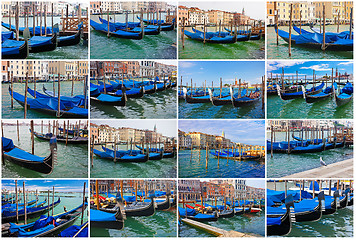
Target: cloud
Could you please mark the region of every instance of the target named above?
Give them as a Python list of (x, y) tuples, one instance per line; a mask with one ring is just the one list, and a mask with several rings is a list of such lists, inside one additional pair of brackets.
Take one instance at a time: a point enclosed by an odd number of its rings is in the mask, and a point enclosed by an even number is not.
[(179, 67), (182, 68), (190, 68), (195, 66), (196, 64), (194, 62), (182, 61), (180, 62), (179, 63)]
[(277, 70), (283, 67), (283, 68), (287, 68), (293, 66), (302, 64), (306, 61), (271, 61), (267, 63), (267, 71), (272, 71)]
[(348, 61), (346, 62), (341, 62), (337, 65), (350, 65), (354, 63), (352, 61)]
[(302, 67), (299, 69), (311, 69), (317, 71), (328, 71), (332, 69), (329, 66), (329, 64), (317, 64), (319, 65), (314, 65), (307, 67)]

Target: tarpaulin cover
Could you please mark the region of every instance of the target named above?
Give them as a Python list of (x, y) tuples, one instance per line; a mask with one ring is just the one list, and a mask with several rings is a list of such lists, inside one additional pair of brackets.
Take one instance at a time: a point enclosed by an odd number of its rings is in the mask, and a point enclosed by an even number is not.
[(90, 220), (96, 222), (103, 222), (112, 221), (116, 221), (115, 213), (109, 213), (98, 210), (92, 209), (90, 209)]
[(341, 93), (344, 93), (350, 95), (353, 93), (353, 87), (352, 83), (348, 82), (347, 82), (345, 86), (341, 89)]
[(90, 95), (93, 96), (98, 96), (100, 94), (100, 90), (96, 87), (92, 87), (91, 85), (90, 90)]
[(309, 189), (312, 190), (313, 190), (313, 182), (314, 182), (314, 190), (316, 191), (320, 191), (319, 185), (317, 181), (316, 181), (312, 181), (310, 184)]
[(267, 217), (267, 226), (278, 225), (282, 224), (281, 223), (281, 218), (283, 217)]
[[(130, 95), (139, 94), (141, 90), (140, 88), (133, 88), (129, 90), (126, 90), (126, 95)], [(118, 90), (114, 93), (117, 95), (121, 95), (123, 94), (122, 90)]]
[[(140, 22), (127, 22), (127, 25), (126, 23), (116, 22), (111, 22), (109, 21), (110, 28), (112, 27), (118, 29), (125, 29), (126, 27), (131, 28), (137, 27), (140, 26)], [(99, 19), (103, 24), (107, 25), (108, 21), (103, 18), (99, 17)]]
[(185, 217), (186, 215), (189, 216), (194, 216), (196, 213), (195, 209), (191, 209), (187, 208), (185, 209), (181, 207), (178, 207), (179, 213), (180, 216)]
[[(296, 213), (300, 213), (308, 211), (314, 211), (314, 210), (318, 205), (319, 203), (317, 198), (313, 198), (315, 199), (303, 199), (302, 201), (294, 203), (294, 212)], [(283, 204), (282, 206), (276, 207), (267, 207), (267, 214), (281, 215), (285, 214), (286, 210), (286, 206)]]
[(66, 112), (70, 113), (80, 115), (84, 117), (87, 117), (88, 115), (88, 109), (84, 108), (76, 107), (74, 107)]
[(99, 100), (103, 102), (114, 102), (121, 101), (121, 97), (112, 96), (107, 94), (101, 94), (96, 98)]
[(44, 227), (49, 224), (52, 224), (54, 220), (55, 219), (51, 216), (47, 217), (46, 215), (41, 215), (39, 219), (35, 221), (35, 222), (32, 228), (33, 231)]
[(45, 158), (46, 157), (41, 157), (34, 155), (31, 154), (21, 149), (17, 148), (14, 148), (10, 151), (3, 154), (6, 155), (17, 158), (22, 159), (28, 161), (39, 162), (43, 162)]
[(4, 42), (6, 40), (15, 38), (14, 37), (14, 32), (10, 31), (2, 31), (1, 35), (1, 39), (3, 39), (0, 41)]
[(295, 151), (304, 151), (319, 150), (323, 148), (323, 144), (318, 144), (320, 145), (312, 145), (301, 147), (303, 146), (298, 146), (293, 149)]
[[(90, 87), (94, 87), (98, 88), (100, 92), (105, 92), (104, 90), (104, 86), (103, 84), (97, 85), (96, 85), (92, 83), (90, 83)], [(114, 90), (113, 85), (107, 84), (105, 84), (106, 92), (110, 92)]]
[(198, 213), (198, 214), (194, 216), (194, 218), (199, 219), (208, 219), (216, 217), (215, 216), (210, 214), (206, 214)]
[[(35, 212), (48, 208), (48, 206), (37, 207), (33, 206), (28, 206), (30, 207), (26, 207), (27, 214), (34, 212)], [(14, 211), (8, 211), (7, 209), (2, 211), (2, 217), (9, 217), (16, 216), (16, 210)], [(23, 208), (18, 211), (19, 216), (24, 214), (24, 208)], [(58, 199), (58, 201), (54, 203), (54, 205), (58, 205), (56, 204), (60, 203), (60, 199)], [(51, 204), (49, 204), (51, 208), (52, 204)]]
[(33, 37), (29, 39), (29, 46), (32, 47), (38, 47), (47, 45), (52, 44), (52, 37), (35, 36), (33, 36)]
[(3, 42), (2, 43), (2, 48), (12, 48), (16, 47), (18, 48), (22, 46), (25, 42), (26, 41), (18, 41), (9, 39)]
[[(284, 201), (285, 199), (285, 191), (276, 191), (268, 189), (267, 190), (267, 197), (269, 202), (270, 200), (276, 203), (279, 203)], [(288, 190), (287, 192), (287, 196), (290, 194), (292, 194), (294, 200), (299, 200), (300, 198), (300, 190)], [(306, 191), (302, 190), (302, 199), (311, 199), (312, 197), (312, 195)]]
[(78, 231), (84, 227), (87, 223), (84, 223), (84, 224), (80, 226), (76, 225), (73, 225), (62, 231), (59, 235), (59, 237), (74, 237), (76, 234), (76, 237), (88, 237), (88, 227), (86, 227), (77, 234)]
[[(35, 29), (35, 33), (36, 35), (40, 35), (41, 31), (41, 27), (40, 26), (36, 26)], [(8, 29), (10, 28), (10, 24), (2, 22), (2, 26), (3, 26)], [(47, 34), (51, 34), (52, 33), (51, 28), (52, 27), (47, 27)], [(25, 30), (25, 27), (19, 27), (19, 31), (22, 32)], [(45, 34), (45, 28), (46, 27), (42, 26), (42, 34)], [(33, 33), (33, 27), (29, 27), (29, 30), (32, 35)], [(11, 25), (11, 29), (16, 29), (16, 26), (15, 25)]]
[(2, 138), (2, 150), (4, 151), (8, 151), (14, 148), (14, 145), (12, 139), (7, 138), (3, 137)]

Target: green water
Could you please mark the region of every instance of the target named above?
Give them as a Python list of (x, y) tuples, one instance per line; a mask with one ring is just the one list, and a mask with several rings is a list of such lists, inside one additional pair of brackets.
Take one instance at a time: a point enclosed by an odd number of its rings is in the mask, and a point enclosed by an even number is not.
[[(144, 36), (144, 38), (140, 40), (125, 39), (113, 37), (108, 38), (105, 34), (96, 31), (91, 28), (90, 33), (90, 57), (93, 59), (176, 59), (177, 55), (176, 42), (177, 30), (169, 31), (161, 31), (159, 35), (150, 35)], [(120, 22), (125, 23), (126, 14), (119, 14), (115, 16), (115, 22)], [(93, 15), (92, 14), (91, 19), (99, 23), (99, 16)], [(132, 23), (133, 19), (132, 14), (129, 14), (128, 20)], [(140, 15), (135, 14), (134, 19), (135, 22), (140, 21), (135, 17)], [(162, 19), (165, 19), (165, 14), (162, 14)], [(113, 19), (109, 21), (113, 21), (114, 15), (109, 16)], [(108, 16), (104, 16), (105, 21)], [(147, 19), (145, 15), (143, 19)]]
[[(259, 213), (252, 213), (235, 216), (231, 218), (219, 218), (218, 221), (204, 222), (206, 224), (228, 231), (235, 231), (254, 235), (256, 237), (261, 237), (265, 235), (265, 212), (264, 210)], [(214, 237), (214, 236), (206, 232), (193, 227), (182, 222), (181, 222), (179, 226), (179, 237)], [(182, 207), (182, 204), (179, 205)], [(210, 204), (209, 202), (206, 203)]]
[(91, 237), (176, 237), (177, 229), (176, 211), (175, 209), (171, 211), (156, 211), (154, 215), (149, 217), (127, 217), (124, 223), (124, 228), (120, 230), (99, 228), (91, 227), (90, 232)]
[[(267, 27), (267, 58), (270, 59), (353, 59), (353, 51), (326, 51), (324, 52), (320, 49), (316, 49), (306, 48), (299, 46), (295, 45), (291, 47), (291, 57), (289, 57), (288, 42), (284, 41), (283, 39), (279, 37), (279, 45), (276, 44), (276, 33), (274, 27)], [(327, 25), (326, 28), (326, 32), (337, 32), (337, 27), (333, 25)], [(349, 26), (345, 25), (340, 25), (340, 32), (349, 30)], [(279, 29), (289, 32), (289, 26), (280, 26)], [(302, 26), (302, 29), (312, 32), (308, 26)], [(298, 34), (292, 29), (292, 34)]]
[(341, 106), (337, 106), (334, 98), (330, 98), (312, 103), (306, 103), (305, 99), (301, 98), (292, 100), (281, 100), (278, 95), (267, 96), (267, 117), (270, 118), (293, 119), (334, 119), (353, 118), (353, 101), (351, 101), (346, 104)]
[[(20, 166), (8, 161), (2, 167), (2, 177), (7, 178), (84, 178), (88, 178), (88, 147), (84, 144), (79, 144), (73, 145), (69, 144), (66, 146), (62, 143), (57, 143), (57, 149), (58, 165), (55, 165), (52, 173), (48, 175), (42, 174)], [(17, 127), (4, 125), (4, 137), (11, 138), (16, 146), (26, 151), (31, 153), (31, 135), (29, 131), (29, 125), (26, 126), (20, 125), (20, 140), (18, 143), (17, 134)], [(36, 156), (45, 157), (50, 154), (49, 147), (49, 141), (41, 140), (35, 137), (34, 146)], [(41, 132), (41, 126), (34, 126), (35, 131)], [(35, 121), (35, 124), (41, 124), (41, 121)], [(48, 130), (47, 126), (44, 126), (44, 132)], [(58, 123), (63, 124), (60, 119)], [(48, 123), (46, 120), (44, 124)]]
[[(347, 206), (346, 208), (337, 210), (334, 214), (328, 215), (323, 215), (321, 219), (317, 221), (313, 222), (296, 222), (292, 224), (292, 228), (291, 232), (286, 236), (291, 237), (353, 237), (353, 206)], [(285, 189), (284, 183), (280, 182), (268, 182), (267, 185), (268, 189), (275, 190), (275, 185), (277, 191), (284, 191)], [(292, 182), (288, 182), (287, 188), (296, 187)], [(309, 186), (311, 184), (307, 182), (305, 186)], [(323, 184), (324, 188), (326, 185), (324, 182)]]
[(125, 106), (116, 106), (102, 105), (94, 102), (91, 104), (90, 115), (91, 119), (115, 118), (118, 119), (172, 119), (177, 117), (177, 111), (176, 107), (177, 103), (176, 88), (172, 89), (169, 89), (151, 94), (146, 94), (141, 98), (128, 98)]
[(234, 178), (238, 177), (243, 178), (261, 178), (265, 177), (265, 166), (264, 159), (260, 160), (243, 160), (239, 161), (235, 160), (219, 159), (218, 163), (218, 159), (209, 154), (208, 164), (208, 168), (206, 169), (206, 150), (200, 150), (200, 155), (198, 150), (193, 150), (192, 154), (190, 150), (179, 150), (179, 177), (184, 178)]
[[(146, 162), (140, 163), (136, 163), (118, 162), (114, 163), (112, 160), (102, 159), (94, 155), (93, 166), (90, 170), (90, 174), (92, 178), (175, 178), (177, 175), (177, 158), (163, 158), (160, 160), (149, 160)], [(126, 150), (126, 147), (120, 146), (119, 145), (119, 149)], [(96, 148), (101, 151), (103, 149)]]
[[(317, 153), (291, 154), (273, 153), (273, 157), (272, 159), (270, 153), (267, 154), (267, 175), (269, 178), (278, 177), (282, 177), (293, 174), (320, 167), (320, 157), (322, 157), (324, 162), (329, 165), (329, 164), (349, 159), (353, 157), (353, 146), (348, 147), (332, 149)], [(276, 139), (273, 141), (285, 141), (285, 133), (276, 133)], [(270, 140), (270, 131), (266, 134), (268, 135), (267, 139)], [(296, 136), (300, 136), (297, 133)], [(326, 134), (323, 135), (326, 136)]]
[[(264, 37), (256, 41), (244, 41), (238, 42), (231, 44), (221, 44), (205, 43), (195, 40), (190, 39), (184, 35), (184, 49), (181, 36), (181, 31), (179, 31), (179, 59), (265, 59), (265, 42)], [(219, 31), (214, 27), (209, 27), (206, 31)], [(185, 28), (185, 30), (192, 32), (192, 28)], [(201, 30), (200, 27), (196, 29)]]
[[(54, 51), (43, 52), (39, 53), (30, 53), (28, 57), (28, 59), (87, 59), (88, 57), (88, 44), (82, 38), (79, 44), (72, 46), (57, 47)], [(19, 19), (19, 24), (20, 28), (25, 26), (24, 19), (25, 18), (21, 17)], [(52, 22), (51, 17), (47, 17), (47, 27), (51, 27), (52, 26)], [(59, 25), (60, 21), (60, 17), (54, 17), (53, 20), (54, 24), (58, 23)], [(29, 27), (33, 27), (33, 18), (29, 16), (28, 22), (29, 20)], [(1, 20), (6, 23), (10, 23), (8, 17), (5, 17)], [(15, 26), (15, 21), (13, 17), (11, 20), (11, 24)], [(2, 27), (2, 31), (10, 31), (7, 29)], [(38, 26), (40, 26), (40, 21), (38, 21)], [(42, 26), (44, 27), (44, 22), (42, 22)]]
[[(61, 201), (53, 210), (53, 214), (55, 215), (59, 214), (64, 213), (64, 207), (65, 207), (67, 211), (71, 210), (79, 206), (83, 203), (83, 197), (82, 193), (69, 193), (57, 192), (55, 188), (55, 194), (54, 201), (57, 201), (59, 196)], [(39, 201), (38, 199), (38, 203), (46, 200), (48, 195), (43, 193), (39, 193), (38, 195)], [(88, 207), (84, 212), (83, 223), (87, 222), (88, 220)], [(73, 225), (81, 225), (81, 216), (80, 214), (79, 218), (74, 221)], [(28, 198), (27, 197), (27, 201), (35, 200), (35, 194), (30, 194)], [(30, 223), (35, 221), (40, 218), (38, 217), (35, 218), (27, 219), (27, 223)], [(50, 205), (52, 202), (52, 192), (50, 192)], [(52, 215), (52, 210), (50, 207), (50, 215)], [(52, 236), (58, 236), (59, 233), (56, 233), (56, 235), (49, 235)], [(20, 224), (25, 222), (23, 221), (19, 221)], [(47, 211), (46, 213), (43, 213), (43, 215), (47, 215)], [(61, 229), (62, 232), (65, 229)], [(75, 180), (71, 180), (69, 181), (73, 181)], [(46, 202), (45, 207), (47, 204)], [(52, 189), (49, 190), (52, 191)], [(21, 199), (23, 199), (22, 196)]]
[[(2, 119), (24, 119), (24, 108), (18, 103), (14, 99), (14, 108), (11, 108), (11, 96), (8, 90), (10, 84), (2, 84)], [(27, 118), (30, 119), (53, 118), (56, 116), (49, 115), (28, 109), (27, 114)], [(61, 95), (71, 96), (72, 82), (61, 82)], [(73, 95), (83, 95), (84, 89), (83, 91), (84, 83), (81, 81), (75, 81), (74, 84), (74, 91)], [(13, 86), (15, 92), (25, 95), (25, 83), (14, 83)], [(43, 94), (42, 88), (43, 84), (48, 90), (53, 91), (53, 83), (36, 83), (36, 90)], [(34, 84), (29, 82), (28, 87), (34, 90)], [(57, 83), (55, 83), (55, 90), (58, 91)], [(33, 98), (29, 93), (28, 96), (29, 98)]]

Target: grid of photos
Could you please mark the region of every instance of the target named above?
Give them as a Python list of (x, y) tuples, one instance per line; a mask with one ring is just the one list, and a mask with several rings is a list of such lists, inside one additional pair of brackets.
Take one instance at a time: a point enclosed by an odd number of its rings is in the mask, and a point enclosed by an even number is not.
[(148, 238), (262, 238), (299, 237), (354, 238), (353, 194), (354, 190), (354, 126), (353, 79), (354, 66), (353, 43), (355, 18), (353, 1), (307, 1), (225, 0), (221, 1), (179, 0), (35, 1), (1, 0), (1, 157), (1, 238), (16, 237)]

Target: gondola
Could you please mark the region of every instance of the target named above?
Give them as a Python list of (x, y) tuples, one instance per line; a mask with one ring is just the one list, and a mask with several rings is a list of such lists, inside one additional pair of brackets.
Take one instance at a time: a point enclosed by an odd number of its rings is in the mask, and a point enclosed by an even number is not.
[(218, 219), (218, 214), (215, 210), (214, 214), (210, 214), (196, 213), (195, 209), (191, 209), (178, 207), (180, 217), (189, 219), (201, 222), (206, 222), (217, 221)]
[[(116, 154), (117, 158), (124, 157), (132, 157), (132, 159), (136, 159), (139, 161), (145, 161), (146, 157), (146, 154), (140, 150), (116, 150)], [(148, 160), (161, 160), (163, 157), (164, 153), (161, 151), (157, 152), (149, 152), (148, 156)], [(102, 146), (102, 149), (106, 152), (108, 153), (112, 156), (114, 156), (114, 151), (104, 146)]]
[(119, 230), (123, 229), (124, 225), (124, 219), (120, 209), (117, 212), (113, 213), (104, 212), (99, 210), (94, 209), (90, 209), (90, 226), (93, 227), (98, 228), (115, 229)]
[(82, 204), (78, 207), (60, 214), (54, 216), (50, 216), (42, 215), (39, 219), (34, 222), (28, 224), (22, 225), (11, 224), (9, 231), (11, 237), (32, 237), (57, 236), (58, 232), (67, 227), (71, 226), (78, 218), (86, 208), (88, 203), (85, 203), (84, 206)]
[(322, 152), (324, 149), (325, 143), (321, 144), (314, 145), (302, 146), (296, 146), (295, 148), (291, 149), (290, 148), (290, 153), (296, 154), (311, 153)]
[(315, 94), (306, 94), (306, 92), (304, 86), (302, 86), (303, 96), (307, 103), (313, 103), (319, 101), (328, 99), (332, 97), (336, 88), (334, 88), (338, 86), (337, 85), (335, 82), (333, 85), (333, 87), (327, 87), (319, 93)]
[(29, 39), (30, 54), (31, 53), (35, 53), (51, 51), (55, 50), (57, 46), (57, 33), (56, 33), (52, 35), (54, 36), (49, 37), (39, 36), (34, 36)]
[(60, 47), (67, 46), (71, 46), (79, 44), (81, 40), (81, 37), (82, 29), (81, 29), (77, 31), (76, 34), (68, 36), (59, 36), (58, 38), (58, 42), (57, 46)]
[(157, 208), (155, 209), (160, 210), (167, 210), (171, 207), (170, 198), (168, 194), (166, 195), (166, 199), (162, 201), (156, 201)]
[(39, 133), (34, 131), (34, 135), (38, 138), (42, 140), (46, 140), (48, 141), (55, 137), (58, 142), (61, 142), (66, 143), (66, 142), (70, 144), (88, 144), (88, 138), (86, 137), (76, 137), (78, 136), (66, 138), (66, 136), (55, 136), (51, 133), (47, 133), (45, 134)]
[(26, 59), (28, 56), (29, 50), (28, 41), (18, 41), (9, 39), (2, 42), (2, 59)]
[[(155, 20), (156, 23), (154, 24), (158, 24), (161, 28), (161, 31), (170, 31), (174, 30), (175, 18), (173, 19), (171, 24), (164, 22), (164, 20), (159, 21)], [(152, 20), (150, 21), (146, 20), (148, 19), (143, 19), (143, 22), (148, 24), (151, 23), (152, 25), (153, 21)], [(137, 19), (141, 20), (139, 16), (135, 16), (137, 17)], [(149, 24), (148, 27), (150, 26)]]
[(333, 198), (332, 196), (325, 196), (325, 210), (323, 211), (323, 215), (329, 215), (335, 213), (337, 210), (337, 200), (339, 197), (339, 192), (335, 190)]
[(144, 93), (146, 94), (150, 94), (155, 93), (157, 88), (156, 89), (156, 84), (154, 81), (154, 84), (144, 86)]
[[(28, 98), (27, 101), (27, 105), (28, 109), (33, 110), (40, 112), (58, 117), (67, 118), (87, 118), (88, 116), (88, 109), (84, 108), (76, 107), (74, 107), (70, 109), (66, 108), (62, 105), (58, 116), (58, 101), (52, 98), (40, 98), (32, 99)], [(26, 105), (25, 104), (25, 97), (17, 92), (13, 92), (13, 96), (16, 101), (22, 106)], [(12, 91), (10, 85), (9, 87), (9, 91), (10, 97)]]
[[(27, 214), (27, 218), (33, 218), (39, 216), (44, 213), (50, 210), (51, 210), (52, 206), (55, 207), (61, 202), (59, 197), (58, 200), (52, 204), (48, 204), (47, 206), (35, 207), (28, 207), (26, 208)], [(14, 211), (2, 211), (2, 223), (12, 222), (16, 221), (16, 210)], [(18, 212), (18, 216), (19, 220), (23, 220), (25, 216), (24, 211), (24, 209), (20, 209)]]
[(234, 215), (237, 216), (245, 214), (244, 213), (244, 210), (245, 209), (241, 208), (234, 207)]
[(303, 93), (303, 89), (302, 91), (293, 92), (291, 93), (287, 93), (283, 91), (282, 91), (279, 85), (277, 85), (277, 90), (278, 94), (282, 100), (290, 100), (299, 98), (303, 98), (304, 94), (309, 94), (311, 95), (316, 94), (321, 92), (324, 86), (324, 82), (321, 83), (321, 84), (315, 87), (313, 87), (309, 89), (306, 89)]
[[(227, 35), (223, 37), (216, 36), (215, 34), (207, 34), (206, 32), (205, 37), (205, 41), (206, 43), (223, 44), (231, 44), (236, 43), (237, 39), (237, 35), (231, 36), (232, 35)], [(204, 34), (197, 32), (192, 32), (185, 30), (184, 29), (184, 34), (189, 38), (193, 40), (201, 41), (202, 43), (204, 40)]]
[(187, 89), (185, 88), (183, 88), (183, 91), (184, 97), (187, 103), (193, 104), (194, 103), (207, 103), (211, 101), (210, 98), (209, 94), (207, 95), (197, 96), (193, 96), (193, 94), (187, 94)]
[(124, 95), (122, 97), (112, 96), (114, 95), (105, 94), (101, 93), (100, 95), (96, 97), (92, 96), (90, 97), (90, 101), (94, 104), (106, 105), (115, 106), (126, 106), (126, 104), (127, 98), (125, 92)]
[[(140, 23), (137, 24), (133, 22), (127, 25), (128, 26), (126, 29), (126, 23), (115, 23), (109, 22), (110, 28), (112, 27), (116, 29), (114, 30), (124, 30), (129, 31), (134, 33), (138, 33), (142, 31), (142, 28), (140, 27)], [(159, 26), (152, 26), (150, 27), (143, 27), (144, 35), (159, 35), (161, 30), (161, 27)], [(100, 17), (99, 16), (99, 20), (100, 20), (102, 24), (108, 25), (108, 21)]]
[[(40, 26), (36, 26), (35, 29), (35, 35), (45, 35), (46, 33), (48, 34), (52, 34), (52, 27), (46, 27), (46, 29), (43, 25), (42, 28)], [(3, 27), (10, 30), (11, 28), (11, 31), (16, 32), (16, 26), (14, 25), (10, 25), (9, 23), (1, 22)], [(23, 35), (26, 28), (27, 27), (19, 27), (19, 31), (20, 35)], [(33, 35), (33, 27), (28, 27), (30, 34)], [(41, 32), (42, 29), (42, 34)]]
[(337, 106), (341, 106), (346, 104), (351, 101), (351, 100), (353, 96), (353, 87), (352, 83), (348, 82), (346, 84), (341, 90), (339, 95), (336, 94), (336, 91), (334, 92), (335, 94), (334, 94), (336, 101)]
[(117, 90), (116, 92), (112, 93), (107, 93), (110, 95), (118, 97), (122, 97), (123, 96), (123, 92), (125, 93), (127, 98), (140, 98), (144, 96), (145, 91), (143, 86), (139, 87), (141, 88), (132, 88), (129, 90)]
[(73, 225), (66, 229), (59, 233), (58, 237), (85, 237), (87, 238), (89, 236), (88, 231), (88, 222), (85, 222), (85, 223), (79, 226), (77, 225)]
[(233, 91), (231, 88), (231, 95), (232, 105), (235, 107), (242, 107), (247, 105), (251, 105), (257, 103), (261, 98), (261, 92), (257, 89), (253, 92), (251, 92), (249, 96), (245, 96), (238, 98), (234, 96)]
[[(110, 27), (109, 34), (109, 35), (114, 37), (128, 39), (139, 40), (143, 39), (144, 35), (144, 31), (138, 32), (140, 33), (128, 31), (122, 30), (115, 30), (115, 29)], [(108, 33), (107, 25), (98, 23), (92, 20), (90, 20), (90, 24), (93, 29), (99, 32), (103, 33), (107, 35)]]
[(292, 221), (291, 216), (290, 207), (294, 207), (293, 197), (291, 194), (287, 196), (285, 203), (285, 209), (286, 207), (285, 213), (281, 216), (276, 216), (278, 217), (273, 216), (269, 216), (268, 210), (274, 207), (267, 207), (267, 236), (282, 236), (287, 235), (290, 233), (292, 226)]
[(229, 209), (230, 210), (225, 209), (220, 212), (219, 211), (218, 217), (221, 218), (230, 218), (235, 216), (235, 213), (233, 208)]
[[(230, 31), (226, 32), (221, 32), (221, 31), (219, 32), (205, 32), (206, 37), (207, 35), (212, 36), (225, 38), (224, 37), (232, 36), (235, 37), (233, 32), (232, 35)], [(237, 34), (236, 37), (236, 41), (238, 42), (242, 41), (246, 41), (250, 40), (251, 33), (247, 33), (249, 34)], [(203, 37), (204, 36), (204, 32), (200, 31), (195, 28), (192, 27), (193, 32), (199, 34)]]
[(104, 152), (106, 151), (100, 151), (96, 149), (94, 149), (93, 153), (97, 156), (101, 158), (121, 162), (146, 162), (149, 160), (149, 156), (147, 153), (146, 155), (140, 154), (134, 156), (118, 154), (115, 160), (115, 156), (113, 152), (114, 151), (110, 151)]
[(163, 154), (163, 158), (173, 158), (175, 155), (174, 151), (172, 152), (164, 152)]
[(56, 138), (54, 137), (50, 139), (50, 154), (46, 157), (40, 157), (29, 153), (19, 148), (14, 145), (12, 140), (8, 138), (2, 137), (2, 156), (4, 160), (8, 160), (18, 165), (31, 170), (39, 172), (39, 173), (48, 174), (52, 173), (54, 166), (54, 162), (56, 161), (57, 143)]
[[(318, 33), (303, 33), (299, 35), (297, 35), (291, 34), (291, 41), (292, 45), (300, 46), (308, 48), (319, 49), (321, 49), (323, 45), (323, 38), (322, 34)], [(353, 39), (343, 39), (339, 38), (335, 41), (333, 41), (328, 38), (326, 38), (326, 45), (325, 43), (326, 50), (333, 51), (353, 51)], [(274, 26), (276, 34), (288, 43), (289, 41), (289, 33), (280, 29), (278, 29), (278, 34), (277, 31), (277, 27), (276, 25)]]

